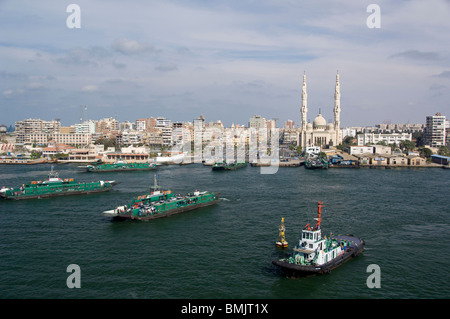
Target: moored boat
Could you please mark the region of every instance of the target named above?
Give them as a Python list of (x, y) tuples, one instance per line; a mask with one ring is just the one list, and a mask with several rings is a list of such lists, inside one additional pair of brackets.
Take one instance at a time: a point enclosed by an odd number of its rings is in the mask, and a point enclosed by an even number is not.
[(124, 219), (139, 220), (141, 221), (154, 219), (168, 216), (212, 205), (217, 203), (219, 199), (219, 194), (207, 191), (200, 192), (196, 190), (196, 191), (183, 196), (181, 195), (176, 195), (170, 190), (162, 191), (157, 182), (156, 175), (155, 177), (155, 181), (149, 194), (146, 194), (133, 199), (127, 204), (119, 206), (114, 209), (102, 212), (102, 215), (110, 217), (117, 220)]
[(247, 166), (247, 162), (234, 162), (228, 163), (224, 161), (222, 162), (217, 162), (212, 165), (212, 170), (235, 170), (239, 168), (243, 168), (243, 167)]
[(293, 253), (288, 257), (271, 261), (274, 265), (280, 267), (287, 275), (294, 276), (302, 276), (310, 274), (319, 274), (328, 273), (335, 268), (354, 257), (360, 254), (364, 251), (365, 242), (361, 238), (351, 235), (326, 236), (322, 237), (321, 230), (321, 216), (322, 202), (318, 202), (318, 217), (314, 220), (318, 221), (313, 228), (308, 223), (302, 230), (302, 234), (298, 245), (293, 249)]
[(16, 200), (52, 197), (59, 196), (94, 193), (108, 191), (117, 183), (114, 181), (79, 182), (78, 182), (72, 178), (66, 179), (61, 179), (56, 171), (53, 171), (53, 166), (45, 181), (32, 181), (19, 187), (11, 188), (3, 187), (0, 191), (0, 198)]
[(328, 162), (320, 156), (318, 155), (314, 156), (309, 156), (306, 159), (304, 164), (305, 168), (310, 169), (327, 169), (328, 167)]
[(154, 163), (140, 163), (134, 162), (116, 161), (118, 162), (104, 163), (100, 163), (92, 165), (80, 166), (80, 168), (85, 168), (89, 172), (102, 172), (125, 171), (149, 170), (155, 170), (158, 166)]

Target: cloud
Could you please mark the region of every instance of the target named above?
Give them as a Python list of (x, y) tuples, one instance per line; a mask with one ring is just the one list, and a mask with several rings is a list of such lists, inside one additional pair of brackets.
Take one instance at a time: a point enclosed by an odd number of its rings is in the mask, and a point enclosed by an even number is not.
[(433, 75), (434, 77), (445, 78), (450, 78), (450, 71), (448, 70), (446, 70), (440, 73), (441, 74)]
[(447, 86), (439, 84), (432, 84), (429, 88), (430, 90), (435, 91), (442, 90), (447, 88)]
[(98, 91), (98, 87), (95, 85), (87, 85), (83, 87), (82, 86), (81, 91), (86, 92), (93, 92)]
[(407, 59), (419, 61), (419, 60), (426, 61), (434, 61), (439, 60), (441, 59), (440, 55), (436, 52), (424, 52), (417, 50), (408, 50), (402, 52), (391, 55), (390, 58), (405, 58)]
[(178, 67), (176, 65), (172, 64), (162, 64), (155, 67), (155, 70), (159, 71), (164, 72), (174, 71), (178, 69)]
[(111, 46), (113, 50), (119, 52), (123, 54), (136, 54), (146, 52), (156, 52), (156, 49), (152, 46), (148, 44), (142, 43), (135, 40), (131, 40), (126, 38), (118, 38), (113, 41), (113, 42)]
[(70, 49), (66, 52), (64, 56), (57, 58), (56, 61), (63, 64), (83, 66), (98, 66), (105, 57), (110, 56), (107, 50), (103, 48), (98, 46), (86, 48), (78, 47)]

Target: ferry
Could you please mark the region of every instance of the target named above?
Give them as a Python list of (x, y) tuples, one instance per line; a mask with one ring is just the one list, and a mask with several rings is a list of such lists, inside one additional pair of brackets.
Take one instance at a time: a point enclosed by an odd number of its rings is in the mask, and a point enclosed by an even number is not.
[(93, 164), (85, 166), (79, 166), (87, 170), (87, 172), (102, 172), (125, 171), (149, 170), (155, 170), (158, 166), (154, 163), (139, 163), (133, 162), (117, 161), (117, 162)]
[(361, 254), (364, 250), (365, 242), (361, 238), (351, 235), (326, 236), (322, 237), (321, 230), (321, 215), (323, 206), (323, 202), (318, 202), (318, 217), (314, 219), (318, 222), (312, 228), (309, 223), (303, 228), (299, 244), (293, 249), (293, 253), (288, 258), (277, 259), (271, 262), (285, 273), (290, 276), (302, 276), (306, 275), (330, 273), (332, 269), (336, 268), (352, 258)]
[(235, 170), (239, 168), (243, 168), (243, 167), (247, 166), (247, 162), (234, 162), (228, 163), (224, 161), (222, 162), (217, 162), (213, 164), (212, 169), (213, 170)]
[(19, 187), (13, 188), (8, 188), (4, 187), (0, 189), (0, 198), (16, 200), (27, 199), (43, 198), (69, 195), (94, 193), (108, 191), (117, 183), (114, 181), (80, 182), (75, 181), (73, 178), (65, 179), (60, 179), (58, 172), (54, 171), (53, 166), (46, 180), (42, 181), (32, 181)]
[(119, 206), (114, 209), (102, 212), (103, 216), (111, 217), (115, 220), (123, 220), (125, 219), (143, 221), (164, 217), (189, 211), (199, 208), (216, 204), (219, 200), (219, 194), (207, 191), (200, 192), (196, 191), (183, 196), (181, 195), (176, 195), (170, 190), (163, 191), (157, 183), (157, 179), (155, 174), (154, 183), (149, 194), (146, 194), (133, 199), (127, 204)]

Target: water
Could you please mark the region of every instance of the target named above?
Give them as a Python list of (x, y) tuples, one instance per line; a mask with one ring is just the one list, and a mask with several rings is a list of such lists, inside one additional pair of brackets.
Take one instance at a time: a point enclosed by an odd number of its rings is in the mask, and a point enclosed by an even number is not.
[[(89, 181), (104, 179), (121, 181), (113, 191), (107, 193), (34, 200), (0, 202), (0, 298), (88, 298), (163, 299), (206, 298), (211, 299), (382, 298), (450, 298), (448, 285), (450, 264), (449, 246), (446, 242), (450, 235), (450, 200), (448, 195), (450, 170), (436, 169), (334, 169), (315, 171), (298, 168), (282, 168), (274, 175), (262, 175), (259, 168), (249, 166), (235, 171), (213, 172), (210, 167), (198, 164), (160, 167), (157, 172), (161, 186), (179, 193), (191, 192), (196, 189), (220, 192), (222, 199), (218, 205), (148, 222), (121, 221), (113, 222), (99, 214), (144, 193), (153, 182), (153, 172), (84, 173), (78, 170), (75, 164), (55, 165), (61, 177)], [(298, 241), (301, 228), (316, 217), (317, 201), (323, 201), (327, 210), (323, 215), (322, 228), (325, 233), (358, 235), (367, 242), (364, 254), (325, 275), (294, 279), (285, 277), (270, 262), (291, 250)], [(50, 165), (20, 166), (0, 165), (0, 186), (16, 186), (28, 181), (42, 179), (50, 169)], [(81, 289), (69, 289), (65, 282), (70, 273), (65, 271), (69, 264), (78, 264), (81, 270)], [(381, 269), (381, 288), (368, 288), (366, 282), (369, 274), (366, 267), (376, 263)], [(285, 217), (286, 233), (289, 248), (284, 250), (274, 247), (281, 217)]]

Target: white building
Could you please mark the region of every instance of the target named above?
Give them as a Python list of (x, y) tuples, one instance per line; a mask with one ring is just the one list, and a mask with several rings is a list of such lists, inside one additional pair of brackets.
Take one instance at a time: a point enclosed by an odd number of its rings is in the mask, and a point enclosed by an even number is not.
[(46, 134), (59, 133), (60, 131), (61, 125), (59, 120), (48, 121), (44, 121), (39, 119), (24, 119), (26, 120), (16, 122), (15, 125), (16, 143), (22, 144), (25, 143), (33, 143), (32, 137), (31, 139), (29, 134)]
[(349, 150), (349, 153), (352, 155), (373, 154), (374, 152), (374, 147), (372, 146), (348, 146)]
[(433, 116), (426, 116), (426, 126), (424, 131), (425, 143), (433, 147), (438, 147), (446, 145), (446, 117), (441, 115), (441, 113), (437, 113)]
[(357, 140), (358, 146), (360, 146), (372, 144), (376, 144), (380, 142), (385, 142), (387, 145), (396, 143), (398, 146), (401, 141), (412, 141), (412, 133), (363, 133), (357, 135)]
[(161, 131), (163, 146), (171, 146), (172, 144), (172, 127), (171, 120), (161, 117), (157, 117), (156, 120), (156, 128), (160, 130)]
[(89, 120), (87, 121), (83, 121), (85, 122), (75, 124), (75, 132), (78, 134), (92, 134), (96, 133), (96, 128), (97, 124), (95, 121)]

